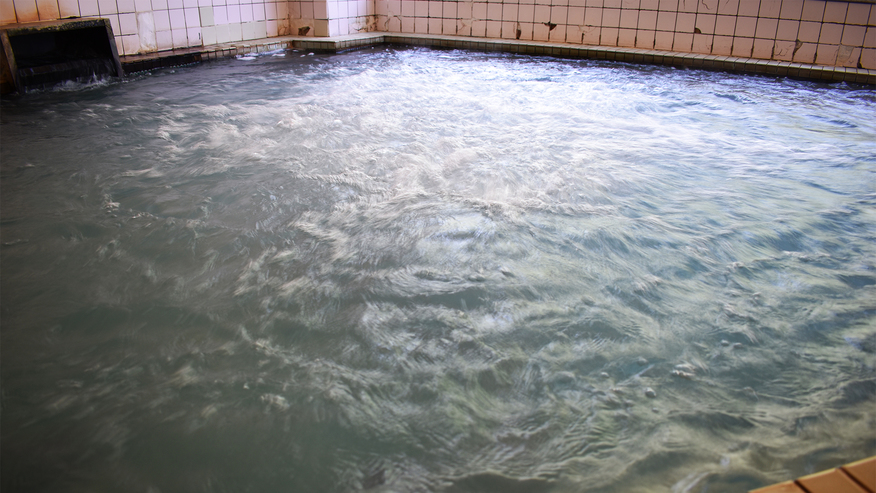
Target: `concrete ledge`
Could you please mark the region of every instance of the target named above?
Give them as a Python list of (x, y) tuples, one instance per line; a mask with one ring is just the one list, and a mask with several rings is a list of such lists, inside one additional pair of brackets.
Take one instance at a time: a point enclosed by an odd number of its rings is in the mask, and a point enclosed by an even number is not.
[(630, 48), (610, 47), (501, 39), (478, 38), (458, 36), (390, 33), (363, 33), (345, 36), (320, 38), (295, 36), (278, 37), (154, 53), (120, 57), (127, 74), (162, 67), (195, 63), (200, 61), (282, 49), (294, 49), (334, 53), (380, 45), (418, 46), (438, 48), (548, 56), (575, 59), (592, 59), (679, 67), (821, 81), (876, 85), (876, 70), (858, 68), (826, 66), (779, 61)]

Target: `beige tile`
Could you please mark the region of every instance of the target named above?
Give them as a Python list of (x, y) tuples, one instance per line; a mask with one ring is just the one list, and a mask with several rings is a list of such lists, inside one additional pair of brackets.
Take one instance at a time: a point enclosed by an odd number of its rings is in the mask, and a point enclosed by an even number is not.
[(768, 18), (760, 17), (757, 22), (757, 28), (754, 36), (757, 38), (774, 40), (776, 36), (778, 21), (776, 18)]
[(713, 14), (706, 14), (698, 13), (697, 15), (695, 27), (700, 30), (701, 34), (714, 34), (716, 21), (717, 16)]
[(674, 32), (675, 30), (677, 14), (674, 12), (668, 12), (660, 11), (658, 13), (656, 30), (661, 31)]
[(835, 65), (839, 47), (838, 45), (831, 45), (819, 44), (817, 48), (815, 62), (816, 64), (825, 65)]
[(491, 38), (501, 38), (501, 21), (487, 21), (486, 26), (486, 37)]
[[(502, 19), (504, 21), (518, 21), (518, 4), (503, 4)], [(583, 8), (579, 8), (582, 22), (583, 20)], [(452, 3), (451, 1), (446, 3)]]
[(819, 39), (819, 44), (839, 44), (842, 38), (843, 24), (822, 24), (821, 33)]
[(752, 51), (752, 57), (760, 59), (771, 59), (773, 52), (774, 45), (775, 41), (771, 39), (755, 39)]
[(861, 25), (867, 25), (870, 15), (871, 6), (866, 4), (850, 3), (846, 15), (846, 24)]
[(862, 67), (868, 69), (872, 70), (876, 70), (876, 49), (872, 48), (864, 48), (861, 55), (860, 62)]
[(603, 7), (608, 8), (620, 8), (621, 6), (621, 0), (603, 0)]
[(550, 22), (559, 25), (563, 25), (567, 24), (568, 7), (562, 6), (555, 6), (551, 8), (551, 13)]
[(602, 20), (601, 27), (615, 28), (619, 27), (620, 23), (620, 9), (615, 9), (607, 8), (603, 10)]
[(60, 12), (57, 0), (37, 0), (37, 7), (40, 19), (41, 20), (56, 20), (60, 19)]
[(868, 27), (865, 36), (863, 44), (863, 48), (876, 48), (876, 28), (872, 27)]
[(851, 46), (856, 46), (861, 47), (863, 44), (867, 28), (865, 26), (851, 25), (844, 26), (841, 44)]
[(549, 28), (549, 41), (554, 42), (564, 43), (565, 39), (566, 31), (564, 26), (557, 26), (552, 29)]
[(695, 53), (706, 54), (710, 54), (712, 49), (712, 44), (713, 36), (704, 34), (694, 34), (692, 46), (691, 50)]
[[(428, 17), (414, 17), (414, 33), (421, 34), (428, 34)], [(481, 37), (485, 37), (486, 21), (473, 21), (473, 26), (475, 23), (479, 23), (478, 32), (477, 36)]]
[(691, 51), (693, 39), (693, 34), (685, 33), (680, 33), (676, 32), (674, 36), (673, 45), (673, 51), (685, 52), (688, 53)]
[(621, 0), (621, 8), (624, 9), (631, 9), (638, 10), (640, 7), (640, 0)]
[(677, 18), (675, 32), (688, 33), (692, 34), (694, 31), (696, 18), (696, 14), (688, 13), (678, 13)]
[[(486, 19), (494, 21), (502, 21), (502, 4), (498, 3), (488, 3), (487, 6), (487, 12)], [(567, 10), (567, 7), (563, 7), (563, 10)]]
[(676, 12), (678, 9), (678, 0), (660, 0), (659, 3), (658, 9), (661, 11)]
[[(518, 5), (518, 22), (534, 22), (534, 5)], [(464, 19), (467, 17), (461, 13), (457, 17)], [(460, 9), (465, 9), (465, 4), (460, 4)]]
[(536, 5), (534, 11), (534, 15), (533, 22), (538, 23), (546, 23), (550, 21), (551, 10), (550, 6)]
[(548, 41), (550, 36), (550, 32), (548, 28), (545, 24), (539, 23), (534, 23), (533, 26), (533, 40), (538, 41)]
[(566, 43), (580, 44), (582, 36), (581, 29), (581, 25), (570, 25), (566, 27)]
[(760, 0), (739, 0), (738, 15), (743, 16), (757, 17), (760, 7)]
[(638, 18), (638, 24), (637, 28), (640, 30), (647, 30), (652, 31), (656, 29), (658, 12), (656, 11), (640, 11)]
[(762, 18), (779, 18), (782, 3), (781, 1), (771, 0), (764, 0), (760, 2), (760, 7), (758, 16)]
[(600, 44), (606, 46), (617, 46), (617, 42), (619, 34), (618, 28), (601, 27)]
[(812, 22), (802, 21), (798, 31), (797, 39), (807, 42), (817, 43), (819, 39), (822, 25), (820, 22)]
[(598, 7), (588, 7), (584, 9), (584, 26), (602, 26), (602, 9)]
[(813, 63), (816, 54), (817, 44), (813, 43), (803, 43), (793, 56), (793, 61), (803, 63)]
[(796, 44), (794, 41), (780, 41), (778, 39), (775, 43), (773, 59), (777, 60), (788, 61), (792, 61)]
[(678, 5), (678, 12), (696, 13), (699, 4), (699, 0), (679, 0)]
[(601, 28), (596, 26), (585, 26), (582, 30), (582, 43), (589, 45), (598, 45), (600, 41), (601, 32)]
[(715, 32), (716, 35), (723, 35), (732, 36), (735, 32), (736, 20), (735, 16), (724, 15), (720, 15), (716, 17)]
[(655, 36), (656, 32), (652, 30), (637, 30), (636, 35), (636, 47), (639, 48), (649, 49), (653, 49), (655, 42)]
[(827, 2), (824, 13), (823, 22), (828, 23), (843, 23), (845, 20), (847, 11), (848, 3), (844, 2)]
[[(17, 22), (15, 10), (15, 6), (13, 0), (0, 0), (0, 25), (5, 24), (11, 24)], [(77, 4), (77, 10), (78, 8), (78, 2)]]
[(736, 25), (735, 36), (740, 37), (754, 37), (756, 31), (757, 23), (757, 17), (738, 17), (736, 21)]
[(732, 55), (742, 57), (750, 57), (752, 53), (754, 39), (746, 37), (734, 37), (733, 44), (733, 48)]
[(797, 39), (797, 35), (799, 30), (800, 22), (796, 20), (779, 19), (776, 37), (777, 40), (793, 41)]
[(804, 0), (782, 0), (781, 5), (780, 18), (783, 19), (800, 20), (804, 4)]
[(638, 25), (638, 10), (630, 10), (626, 9), (621, 11), (620, 22), (619, 27), (629, 29), (636, 29)]
[(446, 18), (442, 20), (442, 34), (449, 35), (456, 35), (458, 28), (458, 21), (455, 19), (448, 19)]
[(627, 29), (621, 28), (618, 32), (617, 46), (624, 47), (635, 47), (636, 33), (636, 29)]
[(655, 11), (659, 9), (659, 0), (641, 0), (639, 9), (644, 10)]
[(733, 40), (732, 36), (714, 36), (712, 47), (712, 54), (717, 55), (721, 55), (728, 56), (732, 54), (732, 50)]
[[(457, 2), (443, 2), (443, 8), (442, 17), (446, 19), (458, 19), (457, 12)], [(515, 20), (517, 13), (517, 7), (518, 6), (514, 5)]]
[(739, 4), (739, 0), (722, 0), (718, 2), (718, 15), (729, 15), (733, 16), (737, 15), (738, 11)]
[(516, 39), (517, 23), (513, 22), (503, 21), (501, 27), (501, 37), (504, 39)]
[(655, 35), (655, 39), (654, 48), (660, 50), (672, 50), (673, 43), (674, 39), (674, 33), (670, 32), (658, 31)]

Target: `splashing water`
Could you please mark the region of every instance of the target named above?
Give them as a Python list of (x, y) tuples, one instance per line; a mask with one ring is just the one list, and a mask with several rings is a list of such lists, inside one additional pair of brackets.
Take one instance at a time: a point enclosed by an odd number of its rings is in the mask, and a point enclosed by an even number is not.
[(37, 92), (3, 102), (0, 170), (2, 257), (2, 491), (360, 491), (549, 492), (742, 491), (876, 453), (876, 93), (871, 89), (629, 65), (450, 51), (375, 49), (340, 55), (246, 57), (147, 74), (131, 80), (72, 91)]

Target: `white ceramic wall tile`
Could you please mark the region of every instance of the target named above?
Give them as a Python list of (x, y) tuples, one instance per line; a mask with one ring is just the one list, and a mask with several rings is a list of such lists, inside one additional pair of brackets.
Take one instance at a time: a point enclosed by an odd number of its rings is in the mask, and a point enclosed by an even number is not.
[(138, 33), (138, 27), (137, 23), (136, 14), (132, 13), (119, 14), (120, 30), (120, 35), (133, 35)]
[(98, 16), (99, 14), (98, 0), (79, 0), (78, 3), (79, 5), (80, 15), (84, 17), (91, 16)]

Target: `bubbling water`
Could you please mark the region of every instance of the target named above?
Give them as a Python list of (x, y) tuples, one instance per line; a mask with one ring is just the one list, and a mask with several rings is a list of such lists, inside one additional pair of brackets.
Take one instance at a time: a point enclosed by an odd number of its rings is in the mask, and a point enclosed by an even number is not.
[(3, 102), (2, 211), (3, 490), (11, 491), (599, 491), (739, 491), (868, 456), (876, 452), (876, 302), (876, 94), (872, 89), (618, 64), (460, 52), (386, 48), (332, 56), (292, 52), (207, 63), (73, 91), (33, 93)]

